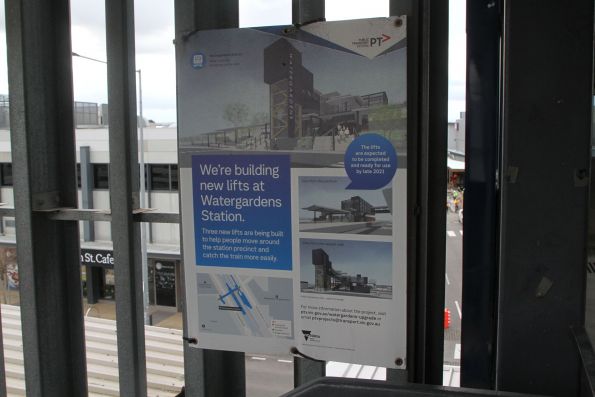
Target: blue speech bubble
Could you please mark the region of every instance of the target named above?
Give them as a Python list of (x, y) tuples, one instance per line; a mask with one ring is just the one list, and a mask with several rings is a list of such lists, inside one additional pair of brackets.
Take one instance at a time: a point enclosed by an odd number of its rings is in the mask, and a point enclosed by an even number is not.
[(381, 135), (370, 133), (361, 136), (352, 141), (345, 153), (344, 162), (346, 172), (351, 181), (346, 189), (355, 189), (372, 190), (379, 189), (390, 183), (397, 169), (397, 156), (392, 143)]

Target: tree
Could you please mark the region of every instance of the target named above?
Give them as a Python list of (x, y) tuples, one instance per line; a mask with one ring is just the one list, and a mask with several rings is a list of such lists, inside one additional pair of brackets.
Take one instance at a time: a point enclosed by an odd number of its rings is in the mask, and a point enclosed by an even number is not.
[(253, 125), (257, 125), (264, 124), (269, 122), (269, 116), (267, 113), (263, 112), (257, 112), (252, 115), (251, 124)]
[(238, 127), (242, 124), (247, 120), (249, 114), (249, 110), (248, 106), (242, 103), (237, 102), (226, 105), (223, 111), (223, 119), (233, 124), (234, 127)]

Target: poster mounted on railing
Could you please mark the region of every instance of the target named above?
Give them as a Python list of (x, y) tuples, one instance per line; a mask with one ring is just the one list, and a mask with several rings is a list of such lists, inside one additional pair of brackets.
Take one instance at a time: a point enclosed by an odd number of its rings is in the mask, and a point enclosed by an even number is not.
[(289, 353), (292, 348), (313, 358), (400, 368), (406, 368), (407, 104), (407, 50), (405, 17), (395, 17), (307, 24), (297, 29), (291, 26), (200, 31), (189, 36), (183, 45), (182, 64), (178, 66), (179, 152), (186, 305), (188, 336), (197, 338), (199, 348), (265, 353)]

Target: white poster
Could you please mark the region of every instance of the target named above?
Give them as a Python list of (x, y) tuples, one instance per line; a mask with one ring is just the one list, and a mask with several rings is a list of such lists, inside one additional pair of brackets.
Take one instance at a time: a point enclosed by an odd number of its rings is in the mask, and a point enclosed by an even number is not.
[(186, 64), (179, 66), (179, 150), (188, 336), (198, 338), (198, 347), (259, 353), (289, 353), (292, 348), (314, 358), (398, 368), (406, 368), (407, 155), (406, 22), (402, 17), (316, 23), (299, 28), (273, 27), (200, 31), (189, 37), (185, 45)]

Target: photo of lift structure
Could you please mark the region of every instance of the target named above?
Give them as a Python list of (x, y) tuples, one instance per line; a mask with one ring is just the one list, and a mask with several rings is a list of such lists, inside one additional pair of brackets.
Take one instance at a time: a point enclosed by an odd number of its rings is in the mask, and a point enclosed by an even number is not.
[(350, 234), (362, 234), (386, 236), (392, 235), (392, 187), (376, 190), (347, 190), (350, 180), (345, 177), (299, 177), (299, 203), (300, 207), (299, 222), (300, 232)]
[[(390, 267), (390, 261), (385, 260), (390, 257), (389, 245), (385, 243), (369, 242), (356, 242), (332, 240), (328, 242), (312, 240), (302, 240), (301, 255), (301, 279), (300, 288), (302, 293), (319, 293), (339, 295), (392, 299), (392, 287)], [(379, 251), (376, 263), (372, 264), (373, 261), (361, 262), (361, 255), (351, 253), (362, 247), (368, 252)], [(338, 259), (334, 267), (329, 253), (333, 254)], [(347, 259), (351, 255), (355, 260)], [(356, 246), (354, 250), (351, 246)]]

